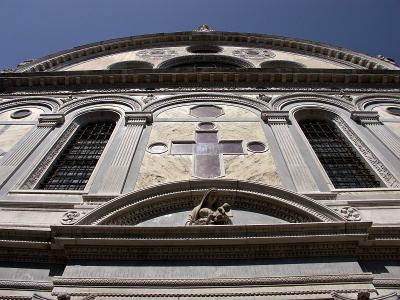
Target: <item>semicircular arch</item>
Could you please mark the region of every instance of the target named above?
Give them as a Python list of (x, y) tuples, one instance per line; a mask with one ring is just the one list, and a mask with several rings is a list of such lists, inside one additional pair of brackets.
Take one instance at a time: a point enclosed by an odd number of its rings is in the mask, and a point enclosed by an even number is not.
[(62, 102), (56, 98), (46, 97), (34, 96), (36, 97), (25, 97), (2, 101), (0, 104), (0, 110), (4, 110), (16, 107), (28, 105), (32, 105), (43, 106), (49, 109), (49, 113), (50, 112), (54, 113), (59, 111), (60, 107), (62, 106)]
[(194, 102), (202, 102), (204, 103), (209, 102), (213, 104), (216, 102), (220, 102), (230, 104), (238, 104), (249, 108), (256, 111), (262, 111), (267, 109), (267, 104), (249, 97), (242, 96), (236, 95), (225, 94), (211, 93), (192, 93), (186, 94), (176, 95), (156, 100), (150, 103), (143, 107), (143, 111), (153, 112), (154, 113), (161, 109), (179, 104)]
[(255, 211), (277, 217), (293, 223), (314, 222), (330, 222), (345, 221), (341, 215), (312, 199), (276, 186), (270, 186), (251, 182), (231, 180), (197, 180), (164, 184), (133, 192), (120, 196), (111, 200), (87, 214), (76, 223), (76, 225), (135, 225), (152, 218), (195, 207), (199, 202), (205, 191), (211, 187), (217, 188), (220, 200), (229, 202), (233, 209)]
[(400, 104), (400, 96), (381, 94), (374, 94), (372, 95), (365, 95), (357, 97), (353, 102), (354, 102), (354, 106), (359, 110), (364, 110), (369, 106), (372, 104), (384, 103), (385, 104)]
[(63, 105), (60, 110), (61, 113), (65, 113), (67, 114), (73, 111), (83, 107), (88, 106), (95, 104), (113, 104), (122, 105), (127, 107), (128, 111), (140, 111), (144, 104), (141, 100), (138, 100), (128, 96), (118, 95), (97, 95), (78, 99), (69, 102)]
[(292, 93), (280, 96), (279, 96), (271, 100), (270, 107), (274, 110), (284, 110), (285, 107), (291, 104), (298, 102), (300, 106), (301, 102), (308, 102), (323, 103), (332, 105), (346, 110), (351, 111), (355, 110), (354, 104), (341, 98), (329, 95), (324, 95), (312, 93)]

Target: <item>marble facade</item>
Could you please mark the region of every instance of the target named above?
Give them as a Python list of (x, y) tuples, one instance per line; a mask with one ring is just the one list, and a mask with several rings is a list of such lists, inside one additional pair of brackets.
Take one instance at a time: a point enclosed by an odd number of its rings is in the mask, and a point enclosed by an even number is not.
[[(16, 70), (0, 74), (0, 299), (105, 299), (124, 298), (147, 299), (364, 299), (400, 299), (400, 67), (388, 60), (314, 42), (265, 35), (221, 32), (203, 26), (193, 32), (167, 33), (110, 40), (63, 51), (19, 66)], [(325, 119), (335, 122), (356, 154), (380, 184), (378, 188), (336, 188), (304, 134), (299, 124), (304, 118)], [(115, 127), (83, 190), (45, 190), (38, 187), (57, 162), (79, 127), (100, 120), (115, 121)], [(232, 207), (232, 225), (201, 225), (185, 226), (185, 221), (211, 187), (217, 190), (216, 209), (226, 203)], [(208, 177), (197, 176), (196, 164), (197, 155), (208, 162), (218, 162), (221, 169), (208, 173)], [(181, 152), (172, 149), (179, 143)], [(207, 133), (197, 140), (199, 133)]]

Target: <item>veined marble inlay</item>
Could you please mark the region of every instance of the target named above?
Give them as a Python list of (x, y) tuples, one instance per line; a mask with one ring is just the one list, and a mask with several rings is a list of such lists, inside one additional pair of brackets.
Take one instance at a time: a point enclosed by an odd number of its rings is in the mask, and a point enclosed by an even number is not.
[[(170, 151), (157, 155), (146, 152), (140, 169), (137, 183), (135, 187), (136, 190), (155, 185), (169, 182), (193, 179), (193, 167), (194, 163), (192, 155), (171, 155)], [(220, 155), (224, 163), (224, 178), (252, 181), (273, 185), (280, 185), (281, 183), (270, 151), (259, 153), (253, 153), (245, 151), (245, 154)], [(154, 122), (148, 145), (158, 142), (164, 143), (170, 146), (172, 141), (194, 141), (196, 128), (198, 122)], [(268, 143), (260, 123), (258, 122), (214, 122), (218, 129), (219, 140), (243, 140), (243, 145), (256, 140), (262, 142), (268, 147)]]

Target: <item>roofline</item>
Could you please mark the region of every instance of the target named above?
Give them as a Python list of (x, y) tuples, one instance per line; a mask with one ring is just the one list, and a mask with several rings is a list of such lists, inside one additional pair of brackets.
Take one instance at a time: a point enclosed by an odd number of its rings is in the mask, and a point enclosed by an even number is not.
[(184, 32), (160, 33), (125, 37), (101, 41), (80, 46), (54, 53), (38, 59), (17, 68), (16, 72), (31, 72), (50, 71), (72, 62), (95, 58), (99, 56), (121, 52), (152, 47), (162, 47), (176, 45), (202, 43), (210, 43), (236, 45), (252, 47), (262, 47), (306, 54), (339, 62), (356, 68), (379, 69), (399, 70), (400, 68), (393, 64), (371, 56), (345, 48), (307, 40), (263, 34), (214, 31), (203, 32), (190, 31)]

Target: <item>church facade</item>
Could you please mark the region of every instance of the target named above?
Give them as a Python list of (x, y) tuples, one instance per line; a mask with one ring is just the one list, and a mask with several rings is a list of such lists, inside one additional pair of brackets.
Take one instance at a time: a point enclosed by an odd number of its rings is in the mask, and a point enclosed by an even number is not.
[(166, 33), (122, 38), (81, 46), (22, 63), (14, 70), (2, 71), (0, 77), (0, 299), (361, 299), (400, 299), (400, 67), (384, 56), (373, 57), (346, 49), (310, 41), (268, 35), (214, 31), (204, 25), (191, 32)]

